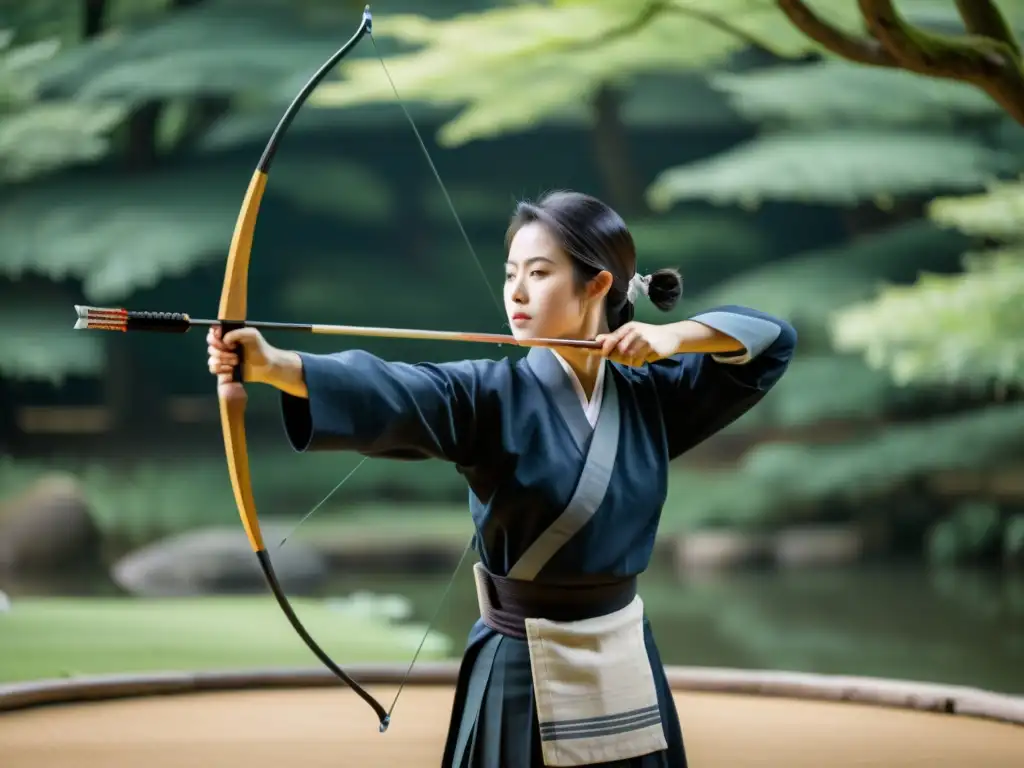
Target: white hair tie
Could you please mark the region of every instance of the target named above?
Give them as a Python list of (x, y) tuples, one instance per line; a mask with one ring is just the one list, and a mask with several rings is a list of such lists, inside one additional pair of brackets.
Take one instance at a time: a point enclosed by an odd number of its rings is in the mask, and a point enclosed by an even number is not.
[(634, 304), (641, 294), (645, 297), (649, 295), (649, 287), (651, 279), (649, 275), (643, 276), (636, 272), (628, 283), (626, 296), (629, 303)]

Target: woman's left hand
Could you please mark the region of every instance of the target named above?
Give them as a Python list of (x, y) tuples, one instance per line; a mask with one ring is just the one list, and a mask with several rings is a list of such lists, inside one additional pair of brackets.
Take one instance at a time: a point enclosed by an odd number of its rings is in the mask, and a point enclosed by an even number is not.
[(640, 367), (646, 362), (652, 362), (669, 357), (677, 353), (680, 343), (679, 335), (671, 326), (650, 324), (632, 321), (607, 334), (599, 334), (595, 340), (602, 343), (601, 355), (615, 362), (634, 367)]

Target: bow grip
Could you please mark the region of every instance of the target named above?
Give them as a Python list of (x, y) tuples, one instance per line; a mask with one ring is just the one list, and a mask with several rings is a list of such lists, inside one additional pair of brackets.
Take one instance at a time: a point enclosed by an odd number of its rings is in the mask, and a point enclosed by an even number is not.
[[(245, 383), (244, 375), (245, 353), (244, 345), (238, 343), (233, 351), (234, 351), (238, 358), (238, 364), (232, 369), (232, 381), (238, 383)], [(222, 331), (222, 338), (232, 331), (246, 327), (244, 322), (219, 320)]]

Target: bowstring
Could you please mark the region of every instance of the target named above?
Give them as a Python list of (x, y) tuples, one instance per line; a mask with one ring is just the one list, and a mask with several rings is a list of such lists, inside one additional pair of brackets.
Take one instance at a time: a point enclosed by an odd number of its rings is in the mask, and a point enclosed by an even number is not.
[[(503, 325), (507, 326), (504, 308), (497, 298), (482, 262), (475, 249), (451, 197), (422, 136), (400, 94), (371, 31), (368, 36), (394, 95), (414, 134), (421, 150), (442, 193), (470, 254), (477, 266), (488, 290), (488, 294), (494, 302), (503, 321)], [(475, 539), (475, 534), (469, 540), (446, 586), (417, 648), (397, 690), (388, 712), (390, 718), (418, 657), (447, 599), (449, 593), (467, 557)]]
[[(509, 326), (504, 318), (504, 310), (495, 293), (482, 262), (475, 249), (456, 207), (419, 130), (400, 94), (372, 33), (368, 32), (368, 36), (393, 93), (415, 136), (419, 146), (443, 195), (460, 233), (488, 289), (488, 293), (502, 317), (504, 327)], [(390, 719), (401, 693), (445, 603), (457, 577), (472, 547), (475, 536), (472, 536), (463, 550), (460, 558), (445, 587), (395, 695), (388, 712)], [(283, 537), (278, 547), (282, 547), (298, 528), (331, 498), (338, 490), (344, 486), (369, 458), (365, 456), (354, 468)]]
[(322, 499), (311, 508), (282, 539), (278, 545), (278, 549), (284, 546), (291, 536), (295, 534), (298, 529), (344, 485), (368, 459), (368, 456), (364, 456), (356, 466)]

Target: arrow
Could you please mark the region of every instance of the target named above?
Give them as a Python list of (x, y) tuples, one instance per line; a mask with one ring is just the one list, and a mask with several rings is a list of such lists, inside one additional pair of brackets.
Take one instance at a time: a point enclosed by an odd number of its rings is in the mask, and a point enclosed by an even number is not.
[[(295, 331), (323, 335), (394, 338), (485, 343), (531, 347), (571, 347), (598, 350), (602, 343), (590, 340), (545, 338), (519, 339), (513, 336), (499, 334), (340, 325), (289, 323), (249, 320), (231, 325), (274, 331)], [(173, 333), (184, 333), (195, 327), (213, 327), (222, 325), (221, 320), (194, 318), (185, 313), (134, 311), (121, 308), (104, 308), (76, 305), (77, 319), (74, 330), (97, 330), (121, 332), (138, 331)]]

